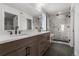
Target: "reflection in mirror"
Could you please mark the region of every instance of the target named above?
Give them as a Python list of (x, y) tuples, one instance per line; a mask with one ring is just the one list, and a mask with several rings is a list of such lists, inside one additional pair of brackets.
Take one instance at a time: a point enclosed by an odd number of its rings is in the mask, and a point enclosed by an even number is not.
[(4, 29), (7, 30), (14, 30), (17, 25), (18, 27), (18, 16), (7, 12), (5, 12), (4, 15), (5, 16), (4, 21)]
[(32, 20), (31, 19), (27, 19), (27, 28), (28, 30), (32, 30)]

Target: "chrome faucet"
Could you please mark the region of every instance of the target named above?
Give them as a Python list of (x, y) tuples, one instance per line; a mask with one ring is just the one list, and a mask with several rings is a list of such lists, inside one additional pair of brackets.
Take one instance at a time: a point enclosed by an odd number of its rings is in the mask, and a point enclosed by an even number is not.
[(9, 35), (12, 35), (12, 31), (7, 31), (11, 34)]
[(15, 29), (15, 34), (17, 34), (18, 28), (20, 27), (16, 26)]

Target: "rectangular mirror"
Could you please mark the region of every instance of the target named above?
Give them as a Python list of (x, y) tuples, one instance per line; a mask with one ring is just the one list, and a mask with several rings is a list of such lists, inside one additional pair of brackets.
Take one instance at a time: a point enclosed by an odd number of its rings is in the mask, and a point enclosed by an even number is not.
[(7, 30), (14, 30), (17, 25), (18, 27), (18, 16), (7, 12), (5, 12), (4, 15), (4, 29)]

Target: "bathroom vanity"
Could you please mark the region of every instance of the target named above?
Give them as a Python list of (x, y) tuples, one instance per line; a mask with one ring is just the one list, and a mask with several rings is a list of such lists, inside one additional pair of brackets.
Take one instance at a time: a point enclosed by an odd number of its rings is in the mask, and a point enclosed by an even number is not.
[(36, 33), (33, 33), (28, 35), (24, 35), (20, 36), (22, 35), (19, 36), (15, 35), (17, 36), (12, 36), (11, 38), (4, 41), (1, 41), (0, 44), (0, 55), (3, 56), (40, 56), (44, 55), (44, 54), (46, 51), (50, 46), (50, 32), (40, 32)]

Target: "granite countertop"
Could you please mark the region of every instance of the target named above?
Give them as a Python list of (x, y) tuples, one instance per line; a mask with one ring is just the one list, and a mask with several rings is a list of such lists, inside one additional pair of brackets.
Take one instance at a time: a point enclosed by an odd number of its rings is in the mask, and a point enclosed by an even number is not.
[(26, 38), (31, 37), (36, 35), (45, 34), (43, 33), (48, 33), (50, 31), (46, 31), (42, 32), (33, 32), (24, 34), (16, 35), (8, 35), (10, 36), (6, 35), (8, 36), (4, 35), (0, 35), (0, 44), (1, 44), (13, 41), (23, 39), (21, 38)]

